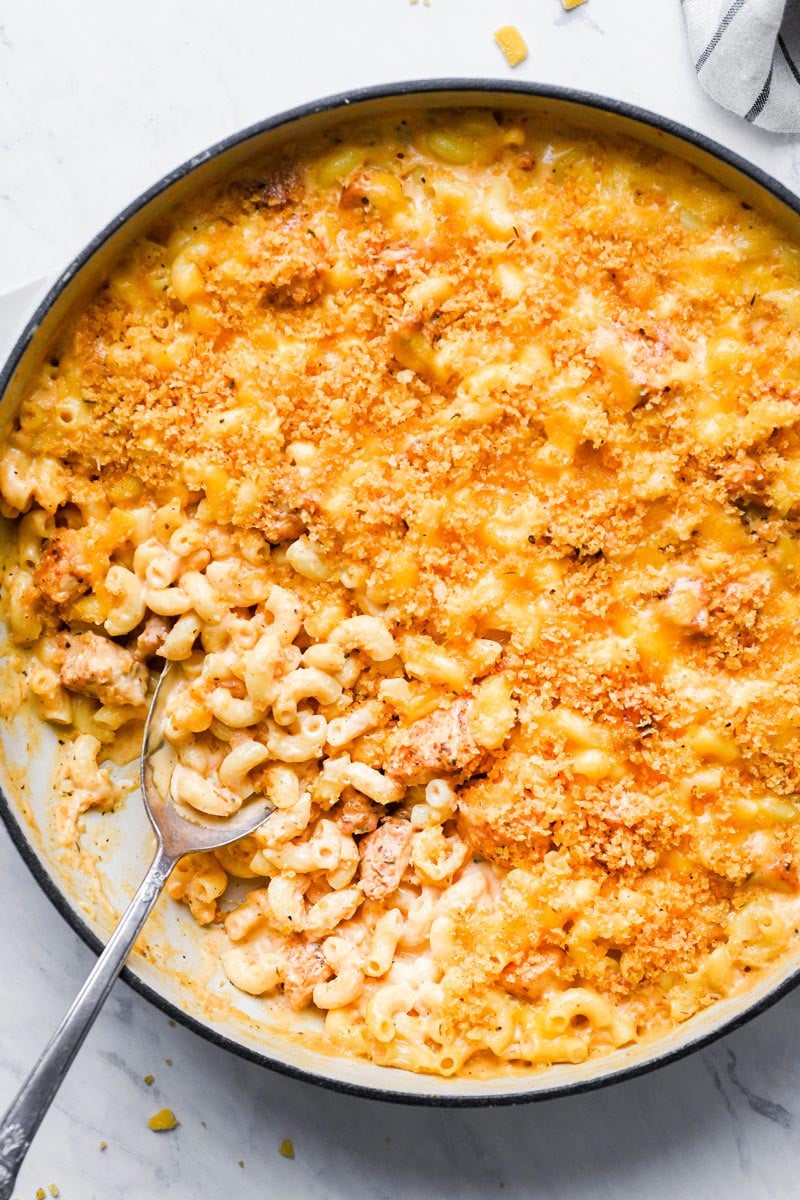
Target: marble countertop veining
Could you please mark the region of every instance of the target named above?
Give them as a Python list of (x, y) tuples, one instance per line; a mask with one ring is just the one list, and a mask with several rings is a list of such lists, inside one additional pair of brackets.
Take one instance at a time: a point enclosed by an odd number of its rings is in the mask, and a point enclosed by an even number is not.
[[(118, 984), (34, 1143), (16, 1190), (21, 1200), (54, 1182), (64, 1200), (150, 1200), (163, 1194), (181, 1200), (253, 1200), (278, 1196), (286, 1200), (476, 1200), (491, 1196), (545, 1200), (793, 1200), (800, 1191), (800, 992), (789, 996), (749, 1025), (699, 1054), (645, 1077), (593, 1094), (517, 1108), (449, 1111), (382, 1105), (313, 1088), (241, 1061), (171, 1022), (123, 984)], [(408, 78), (456, 76), (526, 79), (575, 86), (630, 101), (693, 126), (747, 157), (800, 193), (800, 138), (764, 134), (720, 110), (701, 92), (690, 65), (678, 0), (595, 0), (567, 15), (555, 0), (431, 0), (430, 6), (399, 0), (232, 0), (140, 0), (136, 7), (93, 0), (5, 1), (0, 8), (0, 353), (6, 350), (36, 296), (35, 279), (55, 273), (107, 219), (160, 174), (202, 147), (266, 115), (345, 88)], [(0, 875), (4, 918), (0, 925), (0, 1099), (2, 1110), (91, 967), (92, 956), (46, 900), (0, 828)], [(495, 26), (516, 22), (528, 40), (531, 57), (512, 75), (491, 39)], [(182, 1122), (171, 1134), (150, 1133), (147, 1117), (166, 1104)], [(295, 1143), (293, 1161), (278, 1153), (284, 1137)]]

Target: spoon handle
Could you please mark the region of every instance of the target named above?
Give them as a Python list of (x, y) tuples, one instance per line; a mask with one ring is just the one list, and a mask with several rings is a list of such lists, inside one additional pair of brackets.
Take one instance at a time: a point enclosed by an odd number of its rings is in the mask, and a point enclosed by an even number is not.
[(0, 1122), (0, 1200), (11, 1200), (16, 1176), (33, 1138), (69, 1068), (105, 1001), (133, 945), (156, 901), (177, 859), (160, 847), (144, 879), (79, 993)]

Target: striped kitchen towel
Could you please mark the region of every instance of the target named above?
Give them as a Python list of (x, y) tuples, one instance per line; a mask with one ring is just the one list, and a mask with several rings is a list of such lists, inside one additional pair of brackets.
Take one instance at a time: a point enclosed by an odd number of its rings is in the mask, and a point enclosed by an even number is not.
[(716, 101), (746, 120), (773, 132), (800, 133), (800, 0), (682, 0), (690, 47), (700, 83)]

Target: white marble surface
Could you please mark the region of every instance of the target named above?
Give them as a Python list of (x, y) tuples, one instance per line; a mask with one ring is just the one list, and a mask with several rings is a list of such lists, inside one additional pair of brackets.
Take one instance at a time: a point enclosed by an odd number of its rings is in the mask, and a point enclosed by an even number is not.
[[(287, 1200), (535, 1197), (539, 1200), (791, 1200), (800, 1168), (800, 993), (789, 997), (743, 1030), (689, 1060), (611, 1090), (530, 1107), (462, 1112), (404, 1109), (326, 1093), (241, 1062), (178, 1027), (119, 983), (38, 1136), (18, 1183), (19, 1200), (54, 1182), (65, 1200), (148, 1200), (164, 1194), (179, 1200), (253, 1200), (279, 1195)], [(58, 269), (120, 206), (178, 161), (237, 128), (294, 104), (349, 87), (408, 78), (453, 75), (510, 77), (491, 37), (496, 25), (516, 22), (529, 40), (530, 58), (512, 77), (578, 86), (635, 102), (702, 130), (757, 162), (800, 193), (800, 139), (761, 134), (717, 109), (699, 89), (688, 60), (678, 0), (595, 0), (567, 16), (555, 0), (431, 0), (430, 7), (399, 0), (140, 0), (135, 7), (96, 0), (5, 0), (0, 6), (0, 350), (19, 325), (35, 288), (14, 297), (6, 294)], [(91, 965), (91, 956), (40, 893), (4, 833), (0, 830), (0, 1110), (12, 1093)], [(182, 1122), (175, 1132), (156, 1136), (145, 1127), (148, 1116), (162, 1105), (172, 1106)], [(285, 1136), (296, 1144), (294, 1162), (277, 1154)]]

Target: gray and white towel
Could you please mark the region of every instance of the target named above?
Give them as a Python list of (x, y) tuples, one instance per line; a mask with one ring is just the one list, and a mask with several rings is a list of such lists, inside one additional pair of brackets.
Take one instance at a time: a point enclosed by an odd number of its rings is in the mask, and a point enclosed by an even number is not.
[(698, 77), (705, 90), (720, 104), (752, 123), (774, 132), (800, 133), (800, 0), (682, 0), (690, 47)]

